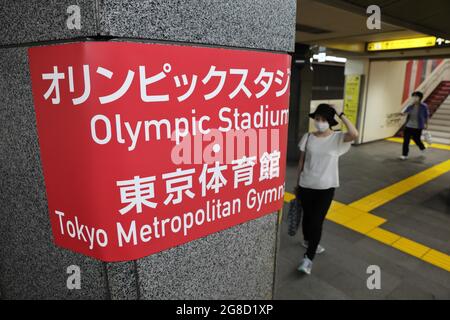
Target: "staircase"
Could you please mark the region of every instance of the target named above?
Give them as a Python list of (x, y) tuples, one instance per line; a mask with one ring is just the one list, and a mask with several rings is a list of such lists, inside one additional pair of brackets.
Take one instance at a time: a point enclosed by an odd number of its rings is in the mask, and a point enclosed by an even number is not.
[(446, 100), (450, 93), (450, 81), (441, 81), (434, 91), (428, 96), (424, 102), (427, 104), (431, 115), (435, 114), (434, 113), (441, 104)]
[[(450, 92), (450, 59), (444, 59), (442, 63), (432, 71), (432, 73), (416, 88), (413, 90), (422, 92), (426, 98), (424, 102), (428, 105), (431, 117), (428, 122), (428, 130), (431, 134), (433, 138), (433, 142), (437, 143), (450, 145), (450, 100), (449, 96)], [(402, 124), (397, 132), (396, 136), (403, 136), (403, 130), (404, 124)], [(400, 110), (404, 110), (411, 102), (407, 100), (403, 102)]]
[(448, 82), (448, 89), (447, 97), (445, 101), (439, 106), (430, 119), (428, 125), (428, 130), (431, 134), (433, 139), (433, 143), (438, 143), (450, 145), (450, 96), (448, 96), (450, 92), (450, 82)]
[[(433, 138), (433, 142), (438, 143), (446, 144), (450, 145), (450, 81), (441, 81), (438, 85), (424, 101), (427, 105), (430, 113), (430, 117), (428, 129)], [(396, 136), (403, 137), (404, 124), (397, 133)]]

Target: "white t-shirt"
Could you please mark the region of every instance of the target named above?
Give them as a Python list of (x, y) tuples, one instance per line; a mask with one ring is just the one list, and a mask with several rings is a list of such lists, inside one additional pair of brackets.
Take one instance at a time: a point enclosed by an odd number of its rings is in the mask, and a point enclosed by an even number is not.
[[(324, 189), (339, 187), (339, 176), (338, 161), (339, 157), (349, 151), (352, 142), (344, 142), (345, 132), (334, 132), (326, 137), (316, 137), (314, 134), (310, 133), (307, 145), (303, 171), (301, 172), (299, 185), (304, 188), (319, 189), (323, 190)], [(304, 152), (308, 133), (306, 133), (302, 138), (299, 144), (300, 150)]]

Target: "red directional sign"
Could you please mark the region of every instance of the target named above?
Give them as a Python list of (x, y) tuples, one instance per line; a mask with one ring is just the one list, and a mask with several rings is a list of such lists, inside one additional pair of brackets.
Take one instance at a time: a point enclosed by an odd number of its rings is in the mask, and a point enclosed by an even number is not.
[(173, 247), (279, 210), (283, 204), (290, 75), (290, 56), (286, 54), (199, 47), (118, 42), (85, 42), (30, 48), (29, 57), (38, 134), (50, 216), (55, 243), (59, 246), (105, 261), (120, 261), (136, 259)]

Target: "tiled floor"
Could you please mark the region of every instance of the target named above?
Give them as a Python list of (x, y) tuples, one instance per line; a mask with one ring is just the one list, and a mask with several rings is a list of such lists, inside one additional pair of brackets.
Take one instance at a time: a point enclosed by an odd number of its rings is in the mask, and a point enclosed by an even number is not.
[[(300, 245), (301, 233), (293, 238), (287, 235), (286, 213), (284, 215), (280, 235), (276, 278), (275, 299), (450, 299), (450, 273), (425, 261), (329, 220), (325, 221), (322, 243), (327, 249), (325, 253), (316, 256), (312, 276), (304, 276), (295, 271), (304, 250)], [(425, 158), (421, 156), (415, 146), (411, 147), (410, 158), (407, 162), (398, 160), (402, 145), (394, 142), (380, 141), (354, 147), (340, 159), (340, 172), (341, 186), (336, 192), (335, 200), (344, 204), (349, 204), (379, 190), (445, 161), (450, 158), (450, 152), (446, 150), (430, 149)], [(371, 213), (387, 220), (382, 228), (444, 253), (450, 254), (450, 172), (446, 172), (434, 179), (374, 209)], [(381, 270), (381, 290), (368, 290), (366, 282), (370, 275), (366, 273), (368, 265), (378, 265)], [(295, 181), (296, 165), (288, 165), (287, 172), (286, 191), (292, 191)]]

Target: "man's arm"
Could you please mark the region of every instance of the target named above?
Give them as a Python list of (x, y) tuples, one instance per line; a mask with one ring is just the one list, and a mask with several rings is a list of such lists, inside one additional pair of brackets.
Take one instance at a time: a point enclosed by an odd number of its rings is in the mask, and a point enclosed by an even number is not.
[(405, 114), (409, 113), (409, 107), (407, 104), (407, 106), (403, 108), (400, 112), (400, 113), (404, 115)]

